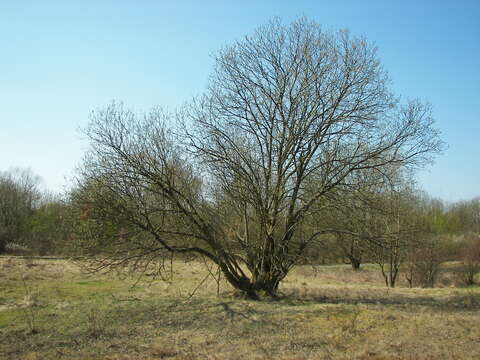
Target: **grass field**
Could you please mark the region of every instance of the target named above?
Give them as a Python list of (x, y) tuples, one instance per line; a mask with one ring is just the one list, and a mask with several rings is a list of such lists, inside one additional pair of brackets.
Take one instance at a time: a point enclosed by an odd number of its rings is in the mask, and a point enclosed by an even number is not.
[(258, 359), (480, 359), (480, 287), (462, 288), (452, 287), (446, 276), (442, 287), (431, 289), (385, 288), (376, 268), (369, 266), (355, 273), (347, 266), (299, 267), (281, 284), (282, 297), (278, 300), (256, 302), (236, 298), (231, 288), (222, 280), (217, 297), (217, 283), (211, 278), (205, 278), (208, 273), (203, 263), (174, 261), (173, 281), (111, 273), (90, 275), (83, 273), (75, 264), (62, 260), (31, 260), (0, 258), (0, 359)]

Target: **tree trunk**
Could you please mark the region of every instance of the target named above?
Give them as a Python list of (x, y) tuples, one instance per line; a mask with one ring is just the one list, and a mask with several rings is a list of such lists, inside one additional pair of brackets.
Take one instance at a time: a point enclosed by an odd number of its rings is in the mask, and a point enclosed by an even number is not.
[(7, 237), (5, 233), (2, 233), (0, 230), (0, 254), (2, 254), (6, 252)]
[(350, 261), (352, 268), (354, 271), (358, 271), (360, 269), (361, 261), (359, 259), (351, 258)]
[(248, 299), (255, 300), (260, 300), (261, 298), (266, 296), (271, 298), (275, 298), (277, 294), (278, 286), (281, 279), (273, 279), (266, 281), (256, 281), (258, 282), (250, 281), (240, 281), (232, 280), (227, 275), (226, 278), (232, 286), (236, 289), (243, 293)]
[(241, 276), (237, 273), (229, 266), (223, 262), (217, 264), (224, 275), (226, 279), (234, 288), (243, 293), (245, 297), (254, 300), (259, 300), (263, 297), (276, 297), (277, 292), (280, 281), (286, 276), (276, 272), (272, 272), (271, 267), (267, 269), (263, 266), (259, 266), (256, 271), (252, 271), (252, 277)]
[(398, 276), (398, 270), (396, 269), (391, 269), (389, 273), (389, 282), (388, 286), (392, 288), (394, 288), (396, 284), (397, 274)]
[(270, 271), (266, 272), (263, 272), (252, 277), (251, 283), (252, 289), (256, 292), (258, 298), (258, 294), (265, 295), (269, 297), (274, 297), (276, 296), (279, 284), (283, 277)]

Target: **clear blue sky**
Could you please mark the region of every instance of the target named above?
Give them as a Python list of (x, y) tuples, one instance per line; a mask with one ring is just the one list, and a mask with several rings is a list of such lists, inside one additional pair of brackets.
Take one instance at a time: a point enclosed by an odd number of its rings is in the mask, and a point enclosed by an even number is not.
[(480, 0), (426, 1), (353, 1), (179, 1), (54, 1), (0, 0), (0, 171), (14, 167), (28, 167), (43, 178), (46, 187), (55, 191), (61, 190), (85, 151), (87, 143), (81, 139), (78, 129), (86, 124), (89, 112), (114, 100), (122, 100), (140, 112), (158, 104), (173, 108), (202, 91), (213, 64), (211, 55), (223, 45), (248, 34), (275, 15), (289, 22), (300, 16), (307, 16), (329, 29), (349, 28), (353, 35), (364, 35), (378, 46), (381, 60), (391, 76), (395, 92), (406, 99), (417, 97), (432, 103), (437, 124), (450, 148), (428, 170), (419, 174), (420, 185), (432, 195), (451, 201), (480, 196)]

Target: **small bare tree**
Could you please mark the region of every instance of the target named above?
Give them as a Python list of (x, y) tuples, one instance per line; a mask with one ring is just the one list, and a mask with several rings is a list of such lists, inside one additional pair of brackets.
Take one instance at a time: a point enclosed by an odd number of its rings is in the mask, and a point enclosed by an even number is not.
[(452, 229), (452, 222), (447, 216), (445, 210), (444, 205), (440, 200), (431, 198), (421, 193), (417, 193), (416, 208), (418, 215), (417, 219), (419, 230), (416, 236), (415, 246), (410, 247), (405, 264), (405, 276), (410, 286), (434, 287), (436, 279), (440, 271), (441, 265), (444, 262), (452, 259), (455, 253), (454, 245), (447, 235)]
[[(328, 229), (335, 235), (335, 247), (345, 262), (351, 264), (353, 270), (359, 270), (363, 261), (371, 258), (370, 250), (374, 244), (378, 245), (380, 237), (386, 232), (386, 228), (379, 228), (376, 223), (380, 214), (384, 214), (383, 207), (378, 200), (379, 195), (374, 183), (371, 178), (364, 182), (369, 186), (365, 188), (348, 189), (331, 197), (331, 201), (318, 215), (319, 228)], [(383, 182), (381, 177), (378, 181)]]
[(434, 287), (441, 265), (447, 258), (448, 248), (446, 239), (440, 236), (434, 236), (430, 234), (422, 234), (419, 240), (415, 243), (415, 247), (413, 247), (409, 250), (406, 261), (406, 270), (405, 275), (410, 287), (417, 285), (423, 287)]
[[(354, 173), (368, 171), (380, 173), (388, 166), (412, 166), (422, 164), (442, 148), (428, 107), (416, 101), (401, 106), (388, 88), (389, 80), (377, 57), (375, 48), (364, 39), (351, 37), (347, 31), (326, 32), (316, 23), (301, 19), (286, 27), (277, 19), (257, 29), (253, 35), (226, 47), (217, 54), (216, 63), (207, 91), (179, 113), (184, 128), (168, 131), (171, 118), (158, 110), (140, 117), (116, 104), (92, 114), (91, 123), (86, 131), (92, 147), (81, 173), (79, 185), (88, 184), (88, 191), (80, 191), (78, 201), (90, 218), (103, 220), (96, 225), (107, 224), (117, 232), (116, 240), (109, 243), (118, 245), (109, 264), (117, 264), (129, 258), (152, 258), (162, 249), (180, 253), (195, 253), (205, 256), (217, 264), (230, 284), (255, 299), (260, 291), (274, 296), (279, 284), (312, 241), (326, 230), (307, 225), (309, 219), (336, 190), (347, 190), (366, 185)], [(125, 230), (120, 237), (119, 226)]]
[(400, 180), (387, 192), (378, 195), (378, 208), (381, 210), (377, 212), (370, 225), (371, 237), (374, 241), (369, 241), (370, 251), (373, 261), (379, 265), (386, 286), (395, 288), (402, 266), (416, 244), (418, 237), (422, 230), (422, 224), (419, 220), (418, 212), (415, 207), (416, 201), (415, 195), (409, 185)]
[(480, 271), (480, 237), (478, 234), (474, 234), (470, 233), (465, 235), (465, 239), (463, 245), (462, 243), (461, 257), (463, 268), (460, 275), (462, 280), (465, 285), (474, 285), (476, 276)]

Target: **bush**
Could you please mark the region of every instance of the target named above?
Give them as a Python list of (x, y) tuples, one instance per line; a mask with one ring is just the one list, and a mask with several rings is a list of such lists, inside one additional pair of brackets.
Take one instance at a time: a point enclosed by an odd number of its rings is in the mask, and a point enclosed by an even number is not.
[(406, 278), (410, 286), (433, 287), (435, 286), (435, 282), (439, 273), (441, 264), (449, 258), (450, 252), (450, 248), (448, 240), (445, 237), (436, 237), (428, 238), (419, 243), (410, 251), (406, 265)]
[(480, 236), (476, 234), (467, 234), (465, 237), (461, 252), (462, 269), (459, 275), (461, 280), (463, 284), (468, 286), (475, 284), (475, 277), (478, 272), (480, 272)]

